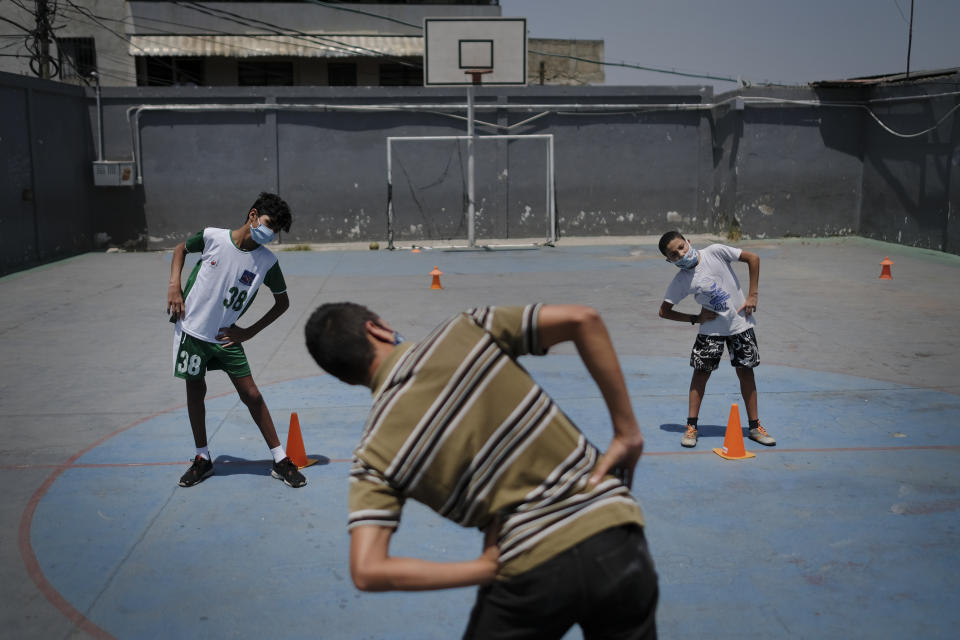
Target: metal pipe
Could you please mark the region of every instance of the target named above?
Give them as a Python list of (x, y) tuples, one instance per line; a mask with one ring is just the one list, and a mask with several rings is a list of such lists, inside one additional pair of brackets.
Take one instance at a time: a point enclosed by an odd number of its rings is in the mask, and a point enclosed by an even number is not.
[(98, 161), (103, 161), (104, 157), (103, 119), (103, 116), (101, 102), (101, 88), (98, 71), (91, 71), (90, 74), (96, 81), (96, 99), (97, 119), (98, 125), (97, 129), (98, 133)]
[[(794, 104), (815, 107), (848, 107), (869, 109), (868, 104), (896, 100), (931, 99), (937, 97), (959, 95), (960, 91), (946, 93), (876, 99), (864, 102), (839, 103), (823, 102), (816, 100), (795, 100), (754, 96), (735, 96), (713, 103), (659, 103), (585, 104), (581, 103), (563, 104), (527, 104), (481, 103), (473, 108), (482, 110), (535, 111), (555, 112), (561, 110), (585, 111), (619, 111), (658, 110), (693, 111), (711, 110), (725, 105), (739, 98), (748, 104)], [(456, 104), (392, 104), (370, 105), (314, 104), (229, 104), (209, 103), (202, 104), (140, 105), (127, 108), (127, 117), (131, 127), (138, 184), (142, 184), (139, 115), (144, 111), (261, 111), (265, 110), (351, 112), (403, 111), (425, 112), (450, 110), (457, 111), (465, 109), (468, 105)], [(523, 122), (511, 125), (508, 129), (544, 116), (545, 112)], [(504, 128), (490, 123), (480, 123), (495, 128)]]
[(474, 123), (474, 88), (472, 84), (467, 87), (468, 112), (467, 113), (467, 188), (468, 208), (467, 213), (468, 235), (468, 244), (471, 248), (475, 246), (475, 231), (474, 227), (475, 215), (475, 191), (474, 158), (474, 138), (475, 134)]
[(388, 200), (387, 213), (387, 249), (394, 250), (393, 204), (392, 175), (392, 164), (391, 145), (392, 141), (388, 136), (387, 141), (387, 196)]

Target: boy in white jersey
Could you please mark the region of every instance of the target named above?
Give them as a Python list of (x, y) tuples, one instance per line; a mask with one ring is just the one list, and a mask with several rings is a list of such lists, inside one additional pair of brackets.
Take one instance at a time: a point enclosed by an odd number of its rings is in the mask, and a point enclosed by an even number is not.
[[(698, 416), (706, 385), (711, 373), (718, 368), (725, 344), (729, 352), (731, 363), (736, 369), (749, 421), (749, 438), (765, 446), (774, 446), (776, 441), (759, 422), (757, 392), (753, 368), (759, 364), (759, 351), (754, 329), (758, 295), (759, 258), (755, 253), (716, 243), (698, 251), (677, 231), (668, 231), (659, 240), (659, 248), (668, 261), (681, 270), (669, 285), (659, 311), (661, 318), (701, 325), (691, 353), (690, 364), (694, 369), (689, 392), (689, 409), (685, 433), (681, 441), (683, 447), (695, 447), (698, 436)], [(733, 261), (746, 262), (749, 269), (749, 292), (745, 297), (731, 265)], [(701, 306), (700, 313), (693, 315), (672, 310), (674, 306), (691, 293)]]
[[(289, 231), (292, 218), (288, 205), (278, 195), (263, 192), (249, 210), (244, 226), (232, 230), (208, 227), (174, 248), (166, 310), (176, 324), (174, 340), (174, 375), (186, 380), (188, 414), (197, 450), (191, 466), (179, 481), (180, 486), (190, 487), (213, 475), (214, 469), (207, 443), (204, 400), (206, 392), (205, 374), (208, 369), (222, 369), (227, 373), (266, 441), (273, 458), (272, 476), (295, 488), (305, 486), (306, 480), (297, 467), (285, 454), (267, 406), (254, 381), (241, 343), (252, 338), (289, 308), (286, 286), (277, 258), (265, 245), (272, 241), (277, 231)], [(260, 320), (243, 329), (235, 324), (252, 303), (261, 284), (267, 284), (274, 296), (274, 304)], [(185, 289), (181, 293), (181, 275), (186, 255), (191, 252), (203, 252), (189, 277)]]

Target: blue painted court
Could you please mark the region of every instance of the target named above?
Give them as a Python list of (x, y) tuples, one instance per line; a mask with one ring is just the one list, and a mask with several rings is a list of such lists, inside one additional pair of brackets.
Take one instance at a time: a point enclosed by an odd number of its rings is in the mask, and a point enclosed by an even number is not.
[[(701, 413), (701, 442), (692, 451), (680, 447), (690, 373), (687, 358), (693, 335), (655, 317), (657, 301), (671, 274), (648, 245), (575, 247), (499, 253), (314, 252), (280, 255), (297, 306), (289, 319), (265, 330), (263, 344), (248, 347), (255, 374), (285, 443), (290, 414), (297, 411), (308, 456), (320, 461), (304, 471), (309, 485), (291, 490), (269, 476), (268, 453), (246, 410), (225, 382), (212, 380), (206, 420), (217, 474), (193, 489), (176, 486), (193, 452), (181, 383), (167, 376), (168, 327), (157, 317), (144, 335), (119, 336), (131, 345), (143, 338), (157, 342), (136, 392), (107, 375), (104, 389), (86, 398), (114, 408), (113, 424), (86, 441), (74, 432), (61, 462), (28, 464), (37, 480), (19, 512), (21, 566), (47, 605), (78, 637), (151, 638), (247, 638), (277, 635), (293, 638), (447, 639), (460, 637), (474, 599), (474, 589), (405, 594), (365, 594), (353, 589), (347, 565), (346, 500), (349, 459), (369, 407), (369, 392), (323, 376), (302, 352), (302, 323), (318, 300), (345, 299), (355, 294), (413, 339), (462, 306), (537, 299), (586, 302), (600, 308), (609, 324), (647, 444), (633, 487), (647, 518), (647, 535), (660, 578), (659, 632), (661, 638), (951, 638), (960, 624), (960, 434), (960, 401), (955, 382), (930, 383), (941, 362), (923, 354), (928, 336), (913, 334), (896, 341), (896, 317), (872, 316), (878, 328), (867, 338), (824, 318), (817, 325), (785, 311), (790, 301), (818, 295), (805, 271), (818, 265), (794, 260), (790, 271), (777, 261), (812, 251), (789, 243), (761, 245), (761, 296), (761, 365), (757, 373), (762, 418), (779, 445), (771, 449), (746, 441), (756, 459), (726, 462), (710, 450), (722, 444), (731, 403), (741, 403), (735, 374), (726, 362), (712, 377)], [(572, 350), (521, 362), (595, 443), (604, 448), (611, 432), (599, 392)], [(473, 557), (480, 551), (481, 534), (460, 529), (416, 504), (409, 504), (391, 552), (450, 561)], [(918, 293), (908, 273), (882, 291), (870, 264), (853, 307), (867, 306), (881, 294), (891, 303)], [(163, 281), (167, 261), (142, 255), (128, 278)], [(19, 286), (35, 288), (58, 272), (56, 266), (0, 282), (10, 295)], [(53, 393), (45, 412), (7, 399), (7, 414), (37, 420), (63, 406)], [(442, 267), (445, 290), (430, 293), (423, 265)], [(849, 260), (849, 247), (825, 246), (826, 260)], [(916, 361), (900, 381), (892, 379), (909, 350)], [(62, 416), (64, 428), (96, 421)], [(94, 339), (100, 328), (89, 318), (82, 329)], [(17, 380), (4, 378), (5, 393), (17, 393)], [(868, 374), (876, 361), (890, 361), (874, 378)], [(96, 268), (82, 257), (74, 268)], [(80, 408), (82, 393), (66, 392)], [(960, 275), (960, 260), (945, 267)]]

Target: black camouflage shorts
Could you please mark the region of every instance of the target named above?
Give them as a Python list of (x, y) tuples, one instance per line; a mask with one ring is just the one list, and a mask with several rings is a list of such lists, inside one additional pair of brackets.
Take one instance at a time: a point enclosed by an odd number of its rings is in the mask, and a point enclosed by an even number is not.
[(690, 366), (697, 370), (704, 371), (713, 371), (718, 368), (725, 344), (730, 354), (731, 365), (735, 367), (753, 368), (759, 365), (759, 350), (756, 336), (752, 327), (741, 333), (729, 336), (713, 336), (702, 334), (698, 334), (691, 353)]

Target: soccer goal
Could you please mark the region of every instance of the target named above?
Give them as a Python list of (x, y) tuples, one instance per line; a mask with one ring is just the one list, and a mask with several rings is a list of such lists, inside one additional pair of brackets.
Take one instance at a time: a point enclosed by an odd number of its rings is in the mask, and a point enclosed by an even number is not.
[[(430, 240), (445, 248), (470, 248), (476, 246), (478, 237), (497, 238), (537, 238), (535, 242), (524, 245), (488, 244), (483, 247), (553, 245), (557, 240), (555, 192), (554, 138), (552, 134), (457, 136), (391, 136), (386, 139), (387, 165), (387, 247), (392, 250), (399, 244), (415, 244), (419, 241)], [(464, 147), (469, 141), (476, 145), (479, 159), (480, 191), (479, 206), (475, 206), (464, 173)], [(492, 147), (497, 143), (523, 147), (508, 154)], [(505, 166), (496, 160), (505, 156), (514, 159)]]

